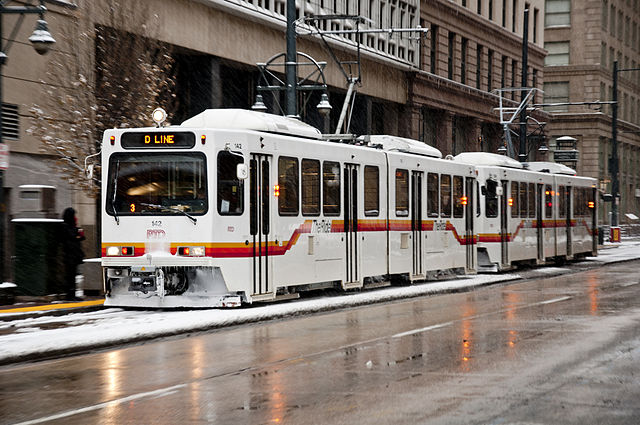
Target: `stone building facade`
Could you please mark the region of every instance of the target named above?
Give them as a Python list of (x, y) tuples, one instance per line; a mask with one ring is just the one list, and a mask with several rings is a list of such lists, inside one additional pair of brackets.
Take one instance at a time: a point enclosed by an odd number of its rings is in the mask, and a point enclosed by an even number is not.
[[(361, 41), (361, 81), (357, 89), (350, 131), (361, 134), (391, 134), (418, 139), (437, 147), (446, 155), (471, 150), (495, 152), (503, 137), (497, 112), (498, 100), (495, 90), (502, 87), (520, 87), (524, 9), (529, 8), (528, 86), (542, 88), (544, 73), (544, 0), (502, 0), (304, 0), (296, 2), (299, 20), (312, 15), (363, 15), (367, 20), (359, 27), (365, 29), (422, 27), (430, 30), (420, 41), (417, 33), (382, 33), (362, 34), (359, 40), (353, 35), (336, 35), (329, 37), (329, 44), (340, 61), (356, 60), (356, 41)], [(173, 47), (182, 71), (177, 75), (176, 92), (181, 101), (179, 110), (169, 111), (175, 123), (207, 108), (224, 107), (250, 108), (254, 101), (259, 74), (256, 65), (285, 50), (286, 0), (146, 0), (139, 5), (152, 11), (149, 22), (142, 25), (124, 20), (117, 23), (118, 30), (156, 39)], [(38, 57), (27, 43), (33, 24), (28, 16), (15, 36), (15, 42), (4, 70), (4, 112), (15, 118), (16, 126), (12, 135), (3, 137), (11, 151), (10, 167), (5, 173), (4, 186), (5, 200), (3, 258), (5, 266), (4, 279), (10, 278), (12, 247), (9, 221), (19, 214), (18, 186), (25, 184), (48, 184), (56, 187), (56, 209), (60, 211), (70, 205), (75, 207), (88, 237), (85, 248), (89, 256), (98, 255), (99, 212), (95, 201), (56, 174), (51, 156), (42, 154), (41, 142), (27, 131), (31, 125), (30, 109), (47, 91), (46, 71), (52, 57), (75, 59), (59, 33), (76, 18), (89, 19), (94, 27), (110, 25), (105, 10), (124, 4), (124, 0), (51, 0), (45, 19), (57, 43), (48, 57)], [(317, 36), (309, 35), (302, 23), (297, 38), (297, 50), (326, 63), (325, 73), (332, 110), (330, 127), (335, 128), (347, 87), (346, 79)], [(326, 30), (349, 30), (354, 28), (353, 20), (327, 19), (321, 21), (320, 28)], [(6, 15), (3, 36), (5, 43), (18, 16)], [(519, 103), (518, 95), (510, 95), (509, 102)], [(91, 59), (95, 53), (89, 49), (85, 56)], [(317, 117), (310, 113), (308, 117), (312, 124)], [(539, 121), (549, 116), (538, 112)], [(273, 98), (269, 105), (276, 114)]]
[[(544, 47), (550, 52), (546, 59), (544, 85), (545, 103), (571, 103), (611, 101), (613, 97), (613, 62), (617, 60), (619, 69), (640, 68), (640, 2), (636, 0), (589, 0), (583, 1), (553, 0), (553, 13), (546, 13), (544, 36)], [(553, 119), (548, 126), (550, 137), (570, 136), (576, 138), (580, 155), (576, 170), (581, 174), (597, 178), (602, 192), (611, 193), (610, 159), (612, 148), (612, 126), (611, 105), (577, 105), (547, 107), (553, 114)], [(619, 218), (622, 223), (630, 221), (625, 214), (630, 213), (640, 216), (640, 112), (640, 71), (624, 71), (618, 73), (618, 145), (620, 194), (619, 209)], [(600, 209), (600, 221), (609, 224), (611, 207), (610, 203), (602, 203)]]

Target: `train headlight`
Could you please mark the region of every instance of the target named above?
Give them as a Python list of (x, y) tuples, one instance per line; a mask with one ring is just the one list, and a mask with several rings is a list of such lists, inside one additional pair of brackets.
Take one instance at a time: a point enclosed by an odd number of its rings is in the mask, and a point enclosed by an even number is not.
[(133, 256), (135, 251), (133, 246), (109, 246), (106, 250), (106, 255), (109, 256)]
[(167, 115), (164, 109), (160, 108), (156, 108), (152, 113), (152, 118), (158, 127), (161, 127), (163, 122), (167, 119)]
[(204, 246), (190, 246), (188, 247), (178, 247), (177, 253), (181, 256), (185, 256), (200, 257), (205, 256), (205, 250)]
[(107, 248), (106, 253), (107, 256), (119, 256), (120, 254), (120, 247), (112, 246), (111, 246)]

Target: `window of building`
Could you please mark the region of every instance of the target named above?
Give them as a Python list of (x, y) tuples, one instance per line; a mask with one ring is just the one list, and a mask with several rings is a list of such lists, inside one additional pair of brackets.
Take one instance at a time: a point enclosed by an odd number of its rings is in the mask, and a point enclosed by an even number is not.
[(280, 215), (289, 216), (294, 216), (298, 215), (299, 209), (299, 182), (298, 159), (290, 157), (280, 157), (278, 161), (278, 182), (279, 188), (278, 205)]
[(431, 34), (430, 45), (430, 72), (435, 74), (437, 69), (437, 54), (438, 50), (437, 48), (438, 42), (437, 44), (438, 38), (438, 25), (432, 25), (430, 33)]
[(409, 216), (409, 183), (408, 170), (402, 169), (397, 169), (395, 173), (395, 189), (396, 201), (395, 208), (397, 216)]
[(491, 91), (493, 89), (492, 85), (493, 81), (493, 60), (494, 54), (493, 50), (489, 49), (488, 52), (487, 83), (487, 91)]
[(537, 43), (538, 39), (538, 35), (539, 17), (539, 10), (536, 8), (534, 8), (533, 21), (533, 44)]
[(4, 140), (19, 140), (20, 132), (20, 128), (19, 123), (20, 121), (19, 108), (17, 104), (2, 103), (2, 136)]
[(483, 49), (482, 45), (478, 44), (477, 46), (476, 55), (476, 87), (481, 90), (482, 72), (482, 57)]
[(337, 162), (325, 161), (323, 164), (323, 214), (326, 216), (338, 216), (340, 213), (340, 164)]
[(460, 82), (463, 84), (466, 84), (467, 60), (467, 53), (468, 41), (467, 39), (463, 37), (461, 43), (461, 78)]
[(560, 41), (556, 42), (544, 42), (544, 48), (549, 52), (545, 58), (545, 66), (558, 66), (569, 65), (569, 52), (570, 50), (569, 41)]
[(364, 166), (364, 202), (365, 216), (378, 216), (380, 211), (379, 210), (379, 168), (376, 166)]
[[(517, 82), (517, 62), (514, 58), (514, 60), (512, 60), (511, 75), (511, 81), (512, 87), (517, 87), (519, 86)], [(512, 99), (514, 99), (518, 98), (518, 94), (515, 90), (512, 93)]]
[(454, 76), (455, 54), (455, 32), (449, 32), (448, 43), (448, 66), (447, 75), (448, 79), (453, 80)]
[(512, 5), (512, 32), (516, 32), (517, 26), (517, 1), (519, 0), (513, 0)]
[(602, 29), (605, 30), (607, 29), (608, 19), (608, 13), (609, 9), (608, 0), (602, 0), (601, 24)]
[(303, 159), (301, 164), (302, 168), (302, 214), (305, 215), (318, 216), (320, 213), (320, 162), (316, 160)]
[(477, 0), (477, 14), (482, 14), (482, 0)]
[(434, 173), (428, 173), (427, 180), (427, 213), (429, 217), (437, 217), (439, 214), (439, 201), (438, 197), (439, 193), (439, 178), (438, 174)]
[(562, 26), (566, 26), (570, 25), (571, 0), (546, 0), (545, 5), (545, 27)]
[[(569, 102), (569, 81), (563, 82), (544, 82), (544, 104), (555, 103), (565, 103)], [(560, 105), (558, 106), (545, 106), (544, 109), (549, 112), (564, 112), (568, 111), (568, 105)]]
[(501, 23), (502, 27), (506, 27), (506, 14), (507, 4), (507, 0), (502, 0), (502, 6)]
[(610, 21), (609, 28), (609, 32), (611, 36), (615, 37), (615, 31), (616, 25), (615, 27), (616, 9), (615, 7), (612, 3), (611, 8), (611, 12), (609, 16)]
[(488, 3), (488, 18), (489, 20), (493, 20), (493, 13), (494, 9), (493, 4), (493, 0), (489, 0)]
[(506, 56), (502, 56), (501, 67), (501, 88), (505, 88), (507, 85), (507, 80), (506, 82), (507, 74), (507, 60), (508, 58)]
[(244, 210), (244, 181), (237, 178), (237, 165), (245, 162), (242, 155), (226, 151), (222, 151), (218, 153), (217, 162), (217, 207), (219, 215), (241, 215)]

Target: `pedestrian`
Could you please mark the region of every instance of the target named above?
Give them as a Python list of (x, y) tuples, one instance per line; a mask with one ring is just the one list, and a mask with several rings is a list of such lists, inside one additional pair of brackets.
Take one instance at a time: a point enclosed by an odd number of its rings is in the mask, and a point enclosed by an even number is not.
[(75, 290), (77, 269), (78, 265), (82, 263), (84, 258), (84, 253), (81, 246), (81, 241), (85, 240), (83, 231), (77, 227), (77, 219), (75, 210), (70, 207), (65, 209), (62, 215), (63, 220), (62, 239), (62, 252), (64, 271), (64, 279), (65, 299), (71, 301), (78, 301), (75, 295)]

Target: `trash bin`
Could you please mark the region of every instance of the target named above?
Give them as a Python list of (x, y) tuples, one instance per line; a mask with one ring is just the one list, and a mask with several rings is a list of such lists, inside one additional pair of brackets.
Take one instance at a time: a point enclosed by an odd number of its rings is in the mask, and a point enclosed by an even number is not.
[(601, 226), (602, 227), (598, 227), (598, 243), (599, 245), (603, 245), (604, 244), (605, 228)]
[(620, 227), (616, 226), (611, 226), (610, 229), (610, 242), (615, 243), (619, 243), (621, 240), (621, 231)]
[(34, 218), (21, 218), (11, 220), (14, 227), (15, 242), (14, 251), (15, 255), (14, 268), (15, 283), (17, 287), (15, 292), (20, 295), (40, 296), (59, 293), (63, 293), (63, 272), (61, 263), (59, 246), (62, 232), (62, 220), (58, 219)]

